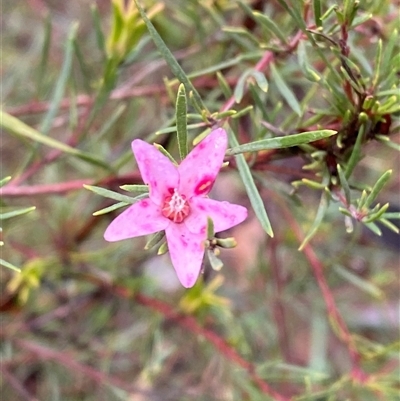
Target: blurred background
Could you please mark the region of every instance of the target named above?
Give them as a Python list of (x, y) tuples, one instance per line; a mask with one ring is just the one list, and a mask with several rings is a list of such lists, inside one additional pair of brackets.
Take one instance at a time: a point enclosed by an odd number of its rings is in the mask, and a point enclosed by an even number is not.
[[(238, 203), (250, 209), (247, 221), (220, 236), (236, 238), (237, 248), (220, 251), (224, 267), (216, 272), (205, 258), (203, 275), (196, 286), (188, 291), (179, 284), (167, 253), (158, 257), (156, 247), (145, 251), (146, 237), (107, 244), (102, 237), (106, 226), (123, 209), (92, 215), (116, 202), (82, 188), (84, 183), (126, 194), (119, 186), (142, 183), (129, 143), (136, 138), (161, 144), (175, 157), (179, 156), (174, 128), (177, 80), (151, 40), (132, 1), (22, 0), (1, 3), (1, 89), (2, 117), (0, 178), (12, 177), (1, 189), (2, 237), (0, 276), (1, 394), (2, 401), (227, 400), (399, 400), (399, 235), (377, 220), (372, 228), (338, 210), (353, 211), (338, 180), (337, 163), (349, 166), (356, 136), (351, 137), (351, 122), (361, 121), (362, 111), (371, 120), (350, 183), (353, 204), (364, 188), (368, 193), (385, 171), (392, 170), (391, 177), (373, 202), (391, 206), (384, 212), (399, 217), (399, 83), (399, 1), (299, 1), (294, 5), (289, 1), (166, 0), (162, 2), (142, 1), (162, 39), (188, 75), (212, 114), (222, 110), (229, 100), (237, 112), (251, 105), (252, 109), (230, 123), (240, 143), (323, 128), (344, 132), (344, 150), (329, 142), (300, 147), (254, 153), (245, 156), (274, 231), (274, 238), (268, 237), (254, 212), (233, 156), (228, 167), (223, 168), (210, 195), (215, 199)], [(189, 144), (208, 127), (189, 103)], [(371, 98), (371, 106), (356, 107), (359, 92), (358, 81)], [(296, 16), (316, 35), (323, 59)], [(341, 59), (355, 78), (341, 73)], [(311, 231), (310, 240), (299, 252), (300, 245)], [(334, 154), (337, 158), (332, 167), (328, 159)], [(332, 196), (326, 202), (324, 186)], [(348, 65), (342, 60), (349, 48)], [(14, 210), (23, 212), (9, 219)]]

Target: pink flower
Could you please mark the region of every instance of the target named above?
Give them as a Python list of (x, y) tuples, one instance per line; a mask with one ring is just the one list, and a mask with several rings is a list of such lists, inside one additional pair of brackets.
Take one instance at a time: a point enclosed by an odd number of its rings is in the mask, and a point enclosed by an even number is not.
[(238, 205), (213, 200), (206, 197), (213, 185), (222, 163), (227, 146), (227, 134), (221, 127), (214, 130), (189, 153), (179, 166), (175, 166), (171, 161), (153, 146), (141, 140), (137, 139), (132, 142), (132, 148), (144, 182), (149, 185), (149, 197), (135, 203), (114, 219), (105, 231), (104, 238), (111, 242), (149, 234), (165, 230), (170, 256), (180, 282), (184, 287), (189, 288), (195, 284), (200, 271), (205, 250), (204, 242), (207, 238), (207, 216), (213, 220), (215, 232), (219, 232), (230, 228), (242, 222), (247, 216), (247, 208)]

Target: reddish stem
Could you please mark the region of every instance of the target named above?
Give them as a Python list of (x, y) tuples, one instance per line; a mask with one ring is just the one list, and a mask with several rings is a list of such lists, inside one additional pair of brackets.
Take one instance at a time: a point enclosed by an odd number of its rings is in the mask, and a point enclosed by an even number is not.
[[(337, 329), (339, 337), (347, 347), (352, 364), (352, 368), (351, 377), (357, 382), (364, 383), (370, 378), (362, 369), (360, 365), (360, 355), (357, 350), (351, 337), (351, 335), (346, 324), (337, 307), (332, 293), (325, 278), (323, 271), (324, 268), (310, 244), (308, 243), (303, 247), (303, 252), (309, 263), (322, 294), (325, 302), (329, 317), (331, 321)], [(287, 207), (284, 202), (278, 201), (277, 204), (281, 209), (285, 218), (289, 223), (293, 232), (300, 243), (302, 243), (304, 239), (304, 235), (300, 227)]]
[(133, 298), (142, 305), (150, 308), (160, 313), (165, 317), (175, 322), (192, 333), (200, 335), (206, 339), (222, 354), (228, 359), (245, 369), (251, 379), (261, 391), (277, 401), (289, 401), (290, 399), (275, 391), (261, 378), (256, 373), (254, 365), (247, 361), (238, 354), (237, 351), (222, 338), (212, 331), (203, 327), (191, 316), (183, 315), (179, 313), (169, 305), (161, 301), (139, 293), (132, 294), (130, 290), (120, 285), (114, 285), (111, 289), (115, 295), (126, 298)]

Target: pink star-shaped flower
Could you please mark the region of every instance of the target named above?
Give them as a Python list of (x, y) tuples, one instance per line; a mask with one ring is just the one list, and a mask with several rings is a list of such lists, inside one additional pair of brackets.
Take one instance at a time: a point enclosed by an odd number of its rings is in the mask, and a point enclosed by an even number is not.
[(111, 222), (104, 234), (104, 238), (111, 242), (149, 234), (165, 230), (170, 256), (180, 282), (184, 287), (189, 288), (195, 284), (200, 271), (205, 250), (204, 245), (207, 235), (207, 216), (213, 220), (215, 232), (219, 232), (230, 228), (242, 222), (247, 216), (247, 209), (242, 206), (213, 200), (206, 197), (213, 185), (222, 163), (227, 146), (227, 135), (224, 129), (220, 128), (214, 130), (189, 153), (179, 166), (175, 166), (171, 161), (153, 146), (141, 140), (137, 139), (132, 142), (132, 148), (144, 182), (149, 185), (149, 198), (144, 199), (132, 205)]

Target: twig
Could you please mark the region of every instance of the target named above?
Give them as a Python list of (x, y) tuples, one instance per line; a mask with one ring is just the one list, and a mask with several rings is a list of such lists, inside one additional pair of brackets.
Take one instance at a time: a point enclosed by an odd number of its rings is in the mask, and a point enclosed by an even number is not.
[(108, 384), (124, 390), (131, 393), (133, 392), (137, 393), (151, 395), (147, 392), (142, 390), (131, 384), (129, 384), (114, 376), (112, 376), (95, 369), (92, 367), (77, 361), (74, 357), (67, 353), (54, 350), (45, 346), (36, 343), (31, 341), (13, 338), (12, 341), (19, 347), (24, 349), (36, 355), (40, 358), (46, 360), (50, 360), (69, 368), (73, 372), (79, 372), (94, 381), (100, 385)]
[(228, 359), (245, 369), (251, 379), (263, 393), (268, 395), (277, 401), (289, 401), (290, 399), (273, 390), (264, 380), (257, 375), (254, 365), (247, 361), (238, 354), (237, 351), (222, 338), (214, 332), (201, 326), (192, 316), (183, 315), (179, 313), (169, 305), (159, 300), (152, 298), (140, 293), (133, 294), (130, 290), (120, 285), (114, 285), (109, 289), (116, 295), (125, 298), (132, 298), (142, 305), (150, 308), (160, 313), (166, 318), (172, 320), (184, 328), (195, 334), (201, 335), (206, 339), (222, 354)]
[[(339, 337), (346, 346), (352, 363), (352, 370), (351, 375), (354, 380), (361, 383), (364, 383), (370, 378), (362, 369), (360, 365), (360, 355), (354, 344), (347, 326), (337, 307), (332, 293), (325, 278), (323, 271), (323, 266), (309, 243), (304, 247), (303, 252), (311, 267), (315, 278), (322, 293), (329, 317), (331, 321), (337, 329)], [(284, 202), (276, 201), (277, 205), (281, 208), (282, 212), (289, 224), (294, 234), (299, 242), (302, 243), (304, 239), (304, 235), (300, 227), (290, 211), (287, 207)]]

